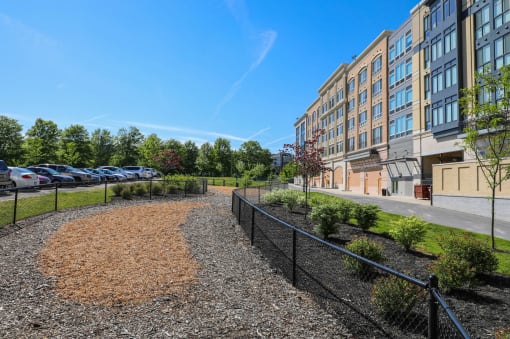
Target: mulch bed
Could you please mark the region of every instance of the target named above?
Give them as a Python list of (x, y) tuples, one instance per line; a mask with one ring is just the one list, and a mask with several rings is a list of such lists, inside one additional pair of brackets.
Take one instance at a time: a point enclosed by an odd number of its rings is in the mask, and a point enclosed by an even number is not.
[[(449, 306), (470, 335), (474, 338), (486, 338), (495, 337), (495, 333), (503, 328), (510, 328), (510, 277), (497, 274), (491, 274), (480, 278), (482, 282), (480, 286), (455, 290), (444, 296)], [(371, 232), (364, 232), (360, 229), (351, 225), (341, 225), (339, 232), (329, 238), (328, 241), (336, 245), (343, 246), (352, 239), (362, 235), (381, 244), (384, 249), (385, 265), (393, 269), (424, 281), (428, 281), (429, 267), (436, 257), (415, 251), (407, 252), (397, 243), (385, 236)], [(260, 204), (263, 209), (273, 215), (312, 234), (317, 235), (313, 230), (314, 226), (309, 218), (305, 219), (304, 210), (298, 210), (291, 213), (282, 206), (274, 205)], [(357, 321), (352, 321), (348, 326), (350, 331), (355, 335), (366, 335), (366, 329)], [(359, 287), (353, 284), (345, 284), (343, 288), (351, 290), (344, 292), (348, 295), (359, 293)], [(326, 261), (321, 262), (323, 269), (327, 270), (335, 265)]]

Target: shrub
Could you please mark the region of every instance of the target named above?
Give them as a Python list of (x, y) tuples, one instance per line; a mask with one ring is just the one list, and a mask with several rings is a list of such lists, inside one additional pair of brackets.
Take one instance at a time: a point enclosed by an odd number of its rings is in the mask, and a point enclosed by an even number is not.
[(122, 193), (122, 192), (126, 186), (125, 184), (116, 184), (111, 187), (111, 188), (114, 195), (120, 197)]
[(130, 200), (132, 198), (132, 194), (133, 194), (129, 185), (125, 185), (121, 192), (121, 195), (123, 199)]
[(405, 280), (392, 275), (388, 277), (381, 277), (376, 279), (371, 291), (371, 302), (375, 305), (377, 312), (384, 316), (386, 318), (402, 318), (402, 315), (410, 313), (418, 302), (424, 298), (424, 290), (422, 290), (417, 286)]
[(298, 191), (290, 190), (283, 190), (282, 200), (284, 205), (289, 211), (293, 211), (299, 204), (299, 198), (301, 195)]
[(153, 182), (152, 185), (151, 190), (152, 194), (157, 195), (161, 195), (163, 192), (163, 187), (161, 183), (157, 182)]
[(378, 217), (378, 213), (380, 209), (377, 205), (369, 204), (355, 204), (353, 210), (353, 215), (357, 222), (358, 227), (364, 230), (368, 230), (371, 227), (375, 226), (377, 222)]
[(435, 260), (431, 266), (431, 271), (438, 278), (439, 284), (439, 288), (446, 293), (450, 292), (452, 289), (459, 288), (474, 281), (476, 275), (474, 269), (470, 266), (469, 262), (455, 255), (447, 254), (443, 254), (436, 260)]
[[(385, 260), (382, 251), (382, 246), (376, 242), (370, 241), (367, 237), (364, 236), (356, 238), (347, 244), (346, 249), (353, 253), (370, 260), (377, 262), (381, 262)], [(373, 269), (369, 264), (361, 262), (361, 261), (351, 256), (345, 255), (343, 259), (344, 266), (348, 271), (359, 274), (370, 273)]]
[(332, 234), (336, 233), (338, 229), (338, 222), (340, 218), (338, 211), (339, 209), (337, 204), (330, 203), (314, 206), (312, 209), (310, 216), (312, 220), (318, 223), (315, 227), (314, 230), (325, 238), (328, 238)]
[(339, 214), (339, 218), (340, 218), (339, 222), (344, 224), (348, 222), (352, 215), (355, 204), (354, 202), (347, 200), (340, 200), (338, 203)]
[(144, 184), (140, 183), (136, 183), (136, 184), (131, 185), (131, 189), (133, 194), (140, 197), (145, 195), (147, 192), (147, 190)]
[(496, 339), (510, 339), (510, 327), (506, 328), (501, 328), (496, 331), (495, 336)]
[(427, 231), (426, 226), (427, 228), (428, 223), (419, 218), (415, 216), (411, 216), (407, 217), (403, 217), (398, 220), (394, 222), (394, 228), (389, 231), (390, 235), (399, 243), (404, 246), (405, 250), (407, 251), (423, 240)]
[(284, 190), (280, 189), (274, 189), (273, 191), (266, 193), (262, 196), (262, 199), (265, 203), (270, 204), (276, 204), (283, 203), (283, 198)]
[(476, 239), (473, 235), (466, 233), (462, 236), (455, 235), (450, 233), (440, 239), (440, 246), (446, 254), (458, 256), (460, 258), (467, 261), (474, 270), (476, 274), (487, 272), (492, 272), (496, 270), (498, 266), (498, 260), (488, 244), (480, 240)]
[(185, 189), (187, 193), (200, 193), (200, 186), (198, 182), (196, 180), (192, 179), (187, 179), (185, 182)]

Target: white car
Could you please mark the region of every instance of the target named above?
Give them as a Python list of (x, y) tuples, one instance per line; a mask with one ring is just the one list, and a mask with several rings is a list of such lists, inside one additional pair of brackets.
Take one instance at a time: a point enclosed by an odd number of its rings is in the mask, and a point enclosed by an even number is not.
[(11, 180), (14, 187), (28, 187), (39, 186), (40, 182), (37, 174), (25, 168), (15, 167), (8, 167), (11, 171)]

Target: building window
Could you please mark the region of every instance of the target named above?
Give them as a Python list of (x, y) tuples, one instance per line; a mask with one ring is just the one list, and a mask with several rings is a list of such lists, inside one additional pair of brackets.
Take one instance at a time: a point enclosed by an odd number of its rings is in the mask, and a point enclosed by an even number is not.
[(440, 102), (437, 102), (432, 105), (432, 122), (433, 126), (437, 126), (443, 124), (444, 124), (444, 111), (443, 107)]
[(328, 124), (328, 123), (327, 119), (323, 119), (322, 122), (322, 128), (326, 128)]
[(431, 128), (431, 116), (430, 105), (426, 105), (424, 109), (425, 113), (425, 130), (430, 130)]
[(510, 22), (510, 0), (495, 0), (494, 3), (494, 23), (496, 29), (506, 23)]
[(448, 97), (445, 101), (445, 119), (444, 119), (446, 123), (458, 120), (459, 114), (457, 98), (456, 96)]
[(367, 90), (365, 90), (359, 94), (359, 105), (361, 106), (365, 104), (367, 100)]
[(431, 44), (431, 61), (433, 62), (442, 56), (443, 49), (442, 44), (442, 39), (440, 35), (439, 35), (432, 39)]
[(430, 68), (430, 62), (431, 64), (430, 57), (430, 47), (428, 46), (426, 46), (423, 51), (424, 51), (424, 68)]
[(333, 140), (335, 136), (334, 133), (335, 132), (334, 129), (330, 129), (329, 132), (329, 140)]
[(441, 6), (436, 6), (436, 7), (431, 9), (430, 19), (431, 23), (431, 28), (433, 29), (438, 26), (441, 22), (442, 16)]
[(452, 61), (452, 62), (445, 64), (445, 88), (448, 88), (457, 84), (457, 65), (453, 63), (456, 61)]
[(372, 63), (372, 74), (375, 74), (381, 71), (382, 69), (382, 56), (378, 56)]
[(312, 117), (312, 121), (315, 121), (316, 119), (316, 111), (313, 111)]
[(358, 145), (358, 149), (362, 149), (367, 147), (367, 132), (364, 132), (359, 134)]
[(406, 135), (412, 134), (413, 128), (413, 121), (412, 114), (407, 114), (406, 117)]
[(340, 120), (343, 116), (343, 107), (341, 107), (337, 109), (337, 120)]
[(405, 93), (405, 105), (407, 106), (412, 104), (412, 99), (413, 101), (412, 94), (412, 86), (410, 86), (406, 88)]
[(389, 62), (392, 63), (395, 59), (396, 56), (395, 47), (393, 44), (391, 47), (390, 45), (389, 52)]
[(443, 11), (444, 13), (444, 17), (445, 19), (449, 17), (450, 16), (455, 14), (455, 0), (445, 0), (443, 5), (444, 9)]
[(487, 44), (481, 48), (476, 51), (476, 56), (477, 72), (480, 73), (484, 72), (484, 70), (485, 70), (489, 71), (490, 59), (490, 44)]
[(349, 138), (348, 139), (348, 151), (347, 149), (348, 153), (350, 151), (354, 151), (355, 149), (355, 137), (351, 137)]
[(389, 106), (390, 114), (394, 113), (396, 108), (396, 100), (395, 95), (391, 95), (393, 96), (390, 96), (389, 102)]
[(352, 111), (353, 109), (354, 111), (355, 105), (355, 99), (353, 98), (349, 101), (348, 106), (348, 112)]
[(343, 124), (341, 124), (337, 126), (337, 136), (339, 136), (343, 135)]
[(496, 69), (498, 69), (505, 65), (510, 65), (510, 34), (508, 34), (496, 40), (495, 41), (495, 63)]
[(339, 103), (342, 99), (343, 101), (344, 95), (344, 90), (342, 89), (340, 89), (337, 94), (337, 99)]
[(361, 127), (367, 124), (367, 111), (364, 111), (359, 114), (358, 122), (359, 120), (359, 126)]
[(407, 33), (406, 31), (405, 40), (405, 46), (406, 50), (409, 50), (412, 46), (413, 39), (412, 38), (412, 33), (410, 29)]
[(335, 147), (334, 145), (330, 145), (329, 148), (329, 155), (335, 154), (334, 153)]
[(429, 37), (431, 29), (430, 22), (430, 15), (428, 15), (423, 18), (424, 35), (424, 39), (426, 39)]
[(365, 67), (359, 74), (358, 76), (359, 80), (359, 86), (360, 86), (365, 83), (366, 83), (367, 79), (367, 70)]
[(378, 144), (382, 143), (382, 126), (380, 126), (373, 129), (372, 130), (372, 145)]
[(425, 99), (430, 99), (431, 92), (430, 75), (428, 74), (424, 76), (424, 89)]
[(412, 76), (412, 60), (411, 58), (407, 60), (405, 64), (405, 74), (406, 78)]
[(355, 118), (353, 117), (349, 119), (348, 122), (348, 129), (349, 131), (354, 130), (355, 126)]
[[(406, 125), (407, 121), (407, 117), (411, 117), (412, 120), (412, 114), (409, 114), (405, 116), (401, 116), (395, 119), (390, 121), (390, 140), (403, 137), (407, 135), (407, 127)], [(411, 134), (412, 132), (412, 121), (410, 122), (411, 128)]]
[(456, 47), (457, 42), (457, 38), (455, 26), (452, 26), (445, 31), (444, 44), (444, 53), (446, 54), (455, 49)]
[(395, 84), (396, 80), (395, 76), (395, 72), (393, 69), (391, 72), (390, 70), (389, 77), (389, 83), (391, 89)]
[(354, 92), (355, 88), (355, 80), (354, 78), (352, 79), (348, 82), (348, 92), (349, 94)]
[(399, 57), (403, 55), (405, 51), (405, 38), (406, 37), (402, 36), (396, 40), (395, 45), (395, 51), (396, 57)]
[(489, 6), (487, 5), (475, 14), (475, 35), (476, 39), (478, 39), (484, 36), (490, 32), (490, 19)]
[(432, 94), (438, 93), (439, 91), (443, 90), (443, 74), (440, 68), (438, 68), (431, 73), (431, 80)]
[(334, 123), (335, 118), (334, 113), (331, 113), (329, 116), (329, 123), (332, 124)]
[(337, 142), (336, 147), (337, 154), (338, 153), (343, 153), (343, 142), (341, 141), (339, 142)]
[(372, 84), (372, 97), (375, 97), (381, 94), (382, 92), (382, 81), (380, 78), (379, 80)]
[(389, 124), (390, 140), (394, 139), (396, 134), (396, 124), (395, 120), (391, 120)]
[(381, 118), (382, 116), (382, 104), (381, 102), (372, 106), (372, 120), (376, 120)]

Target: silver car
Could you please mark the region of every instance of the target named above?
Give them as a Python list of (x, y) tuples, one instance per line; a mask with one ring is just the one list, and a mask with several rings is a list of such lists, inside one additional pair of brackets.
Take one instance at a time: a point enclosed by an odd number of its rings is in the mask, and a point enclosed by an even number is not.
[(37, 174), (25, 168), (17, 167), (8, 167), (11, 171), (11, 180), (14, 187), (30, 187), (39, 186), (40, 182)]

